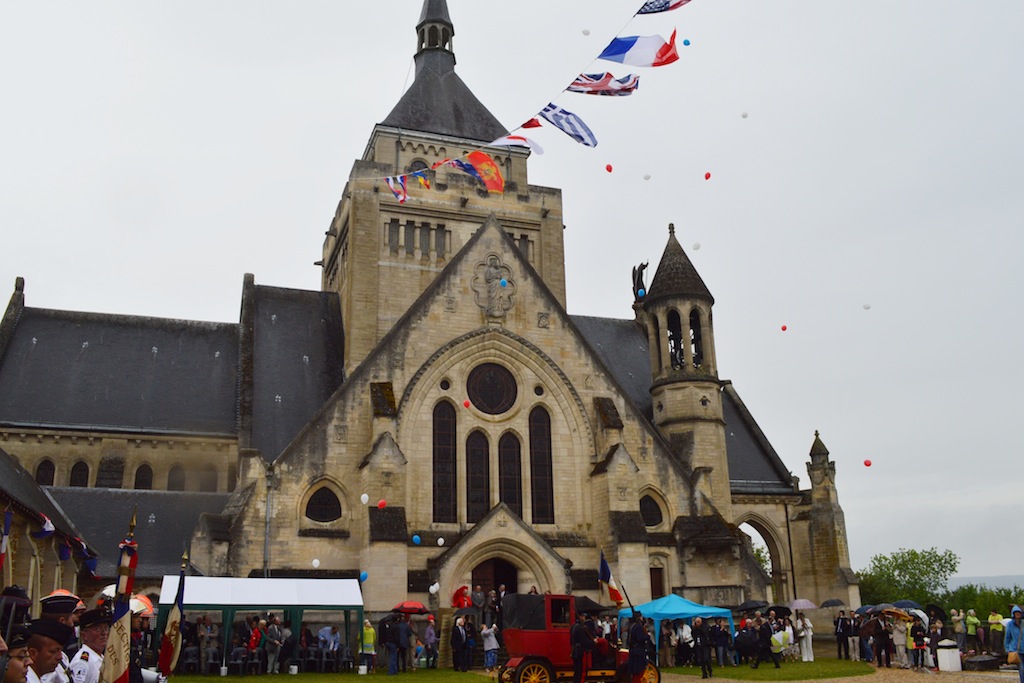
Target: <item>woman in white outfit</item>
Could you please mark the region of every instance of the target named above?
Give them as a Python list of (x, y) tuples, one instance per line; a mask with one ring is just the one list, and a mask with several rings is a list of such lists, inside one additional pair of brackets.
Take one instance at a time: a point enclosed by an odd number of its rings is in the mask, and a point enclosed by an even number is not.
[(806, 618), (802, 612), (798, 612), (797, 615), (796, 631), (799, 639), (802, 661), (807, 662), (814, 662), (813, 645), (812, 639), (813, 637), (813, 626), (810, 620)]

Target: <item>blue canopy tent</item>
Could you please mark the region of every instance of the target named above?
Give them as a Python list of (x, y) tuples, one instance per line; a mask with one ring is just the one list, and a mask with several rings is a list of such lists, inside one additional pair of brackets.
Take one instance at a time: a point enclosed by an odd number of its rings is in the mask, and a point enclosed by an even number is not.
[[(675, 594), (670, 594), (652, 601), (636, 606), (635, 610), (641, 613), (643, 617), (653, 619), (654, 623), (654, 631), (653, 638), (657, 644), (660, 639), (660, 629), (661, 621), (682, 619), (690, 622), (696, 617), (708, 618), (708, 617), (728, 619), (730, 635), (736, 633), (731, 611), (728, 609), (703, 605), (689, 600)], [(630, 619), (633, 615), (633, 608), (624, 608), (619, 611), (619, 619)]]

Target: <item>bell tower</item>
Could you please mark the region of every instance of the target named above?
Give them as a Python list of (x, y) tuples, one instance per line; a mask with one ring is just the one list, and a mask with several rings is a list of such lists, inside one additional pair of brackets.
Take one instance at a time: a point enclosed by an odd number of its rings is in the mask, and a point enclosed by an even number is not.
[[(714, 343), (712, 313), (713, 297), (676, 238), (674, 225), (670, 223), (668, 241), (650, 286), (640, 301), (645, 315), (650, 353), (652, 380), (651, 390), (654, 422), (672, 445), (675, 456), (691, 469), (694, 488), (710, 500), (727, 521), (732, 521), (730, 484), (725, 441), (723, 412)], [(711, 510), (702, 508), (700, 496), (695, 493), (694, 514), (711, 514)]]

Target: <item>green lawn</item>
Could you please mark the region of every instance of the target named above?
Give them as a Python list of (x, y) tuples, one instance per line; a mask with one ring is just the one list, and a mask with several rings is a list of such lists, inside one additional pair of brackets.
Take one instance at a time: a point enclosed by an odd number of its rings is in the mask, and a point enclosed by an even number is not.
[[(767, 681), (793, 681), (870, 675), (876, 668), (866, 663), (828, 658), (821, 658), (812, 663), (783, 663), (781, 669), (775, 669), (771, 662), (763, 663), (755, 670), (746, 665), (735, 667), (713, 667), (714, 678), (734, 680)], [(230, 676), (226, 677), (187, 675), (175, 676), (170, 683), (240, 683), (247, 681), (254, 683), (341, 683), (340, 679), (347, 678), (353, 683), (374, 680), (353, 673), (327, 674), (308, 673), (291, 676), (284, 674), (269, 676)], [(413, 674), (399, 674), (400, 677), (420, 682), (441, 681), (476, 680), (473, 675), (484, 676), (484, 671), (478, 670), (465, 674), (459, 674), (449, 669), (419, 669)], [(699, 667), (678, 667), (664, 670), (670, 673), (700, 678)], [(382, 677), (384, 673), (378, 672), (373, 677)]]

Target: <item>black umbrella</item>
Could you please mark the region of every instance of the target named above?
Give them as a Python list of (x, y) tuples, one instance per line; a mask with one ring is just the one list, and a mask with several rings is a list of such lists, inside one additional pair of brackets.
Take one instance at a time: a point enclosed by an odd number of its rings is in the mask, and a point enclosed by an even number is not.
[(473, 607), (463, 607), (458, 609), (454, 612), (454, 616), (458, 617), (461, 616), (475, 616), (478, 610)]
[(946, 622), (948, 619), (946, 612), (940, 607), (934, 604), (928, 604), (924, 611), (929, 615), (932, 622), (937, 619)]
[(756, 600), (749, 600), (737, 606), (736, 610), (741, 612), (752, 611), (762, 609), (768, 606), (767, 602)]
[(873, 609), (874, 605), (863, 605), (856, 609), (853, 613), (862, 615), (867, 613)]
[(614, 607), (607, 607), (600, 604), (586, 596), (575, 596), (575, 608), (577, 614), (587, 613), (588, 614), (594, 614), (618, 609)]
[(905, 600), (900, 600), (893, 603), (894, 606), (905, 610), (912, 609), (924, 609), (920, 604), (912, 600), (904, 599)]
[(834, 599), (829, 599), (821, 603), (820, 607), (824, 608), (831, 607), (844, 606), (845, 604), (841, 599), (833, 598)]
[(774, 611), (777, 617), (782, 618), (788, 617), (792, 614), (792, 610), (788, 606), (782, 605), (776, 605), (771, 607), (767, 611), (769, 612)]

